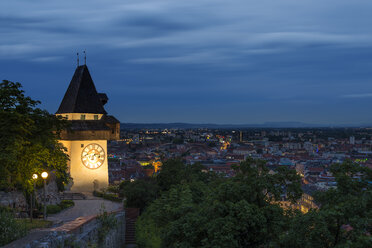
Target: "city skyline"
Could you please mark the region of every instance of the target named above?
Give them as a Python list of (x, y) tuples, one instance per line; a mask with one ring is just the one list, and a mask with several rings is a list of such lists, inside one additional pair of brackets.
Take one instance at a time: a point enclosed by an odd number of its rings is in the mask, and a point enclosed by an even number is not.
[(21, 82), (27, 95), (42, 102), (41, 107), (55, 114), (76, 67), (76, 52), (80, 52), (80, 64), (84, 63), (83, 50), (87, 50), (87, 64), (98, 92), (108, 93), (109, 101), (105, 108), (123, 123), (169, 123), (176, 122), (230, 124), (249, 124), (293, 121), (314, 124), (359, 124), (372, 123), (372, 116), (368, 114), (372, 105), (372, 32), (370, 28), (372, 3), (360, 0), (354, 1), (299, 1), (286, 0), (278, 2), (273, 0), (261, 1), (190, 1), (186, 2), (170, 1), (109, 1), (52, 2), (38, 1), (1, 1), (0, 6), (0, 69), (0, 79)]

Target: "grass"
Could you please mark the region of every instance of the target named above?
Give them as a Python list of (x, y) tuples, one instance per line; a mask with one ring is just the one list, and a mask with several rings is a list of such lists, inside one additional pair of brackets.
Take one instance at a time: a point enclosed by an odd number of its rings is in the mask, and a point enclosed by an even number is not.
[(53, 222), (45, 220), (41, 219), (33, 219), (32, 224), (30, 220), (31, 219), (16, 219), (16, 222), (25, 226), (27, 230), (28, 231), (32, 229), (39, 228), (46, 228), (51, 226)]
[(13, 241), (21, 238), (27, 235), (30, 230), (37, 228), (46, 228), (52, 225), (52, 221), (47, 221), (40, 219), (34, 219), (31, 223), (31, 219), (20, 219), (14, 218), (14, 214), (9, 212), (4, 211), (0, 211), (0, 245), (1, 247)]

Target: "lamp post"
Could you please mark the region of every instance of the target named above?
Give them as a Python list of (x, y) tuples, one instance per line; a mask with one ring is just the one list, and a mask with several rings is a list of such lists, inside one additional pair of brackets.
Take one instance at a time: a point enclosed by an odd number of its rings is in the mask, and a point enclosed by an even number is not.
[(38, 175), (37, 174), (33, 174), (32, 176), (33, 182), (33, 190), (31, 196), (31, 201), (30, 216), (30, 222), (32, 222), (33, 216), (33, 211), (34, 197), (36, 185), (36, 181), (38, 177)]
[(48, 176), (48, 173), (44, 171), (43, 173), (42, 171), (41, 177), (43, 178), (44, 182), (44, 198), (43, 196), (44, 200), (44, 208), (43, 217), (45, 221), (46, 219), (46, 180)]

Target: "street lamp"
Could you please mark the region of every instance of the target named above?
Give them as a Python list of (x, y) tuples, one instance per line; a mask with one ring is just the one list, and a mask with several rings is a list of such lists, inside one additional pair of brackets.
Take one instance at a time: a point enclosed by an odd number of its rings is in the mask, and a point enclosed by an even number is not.
[(33, 216), (33, 207), (34, 197), (36, 185), (36, 181), (38, 177), (38, 175), (37, 174), (33, 174), (32, 176), (33, 182), (33, 191), (31, 195), (31, 201), (30, 216), (30, 222), (32, 222)]
[(45, 172), (42, 172), (41, 176), (44, 180), (43, 179), (44, 183), (44, 211), (43, 216), (45, 221), (46, 219), (46, 180), (48, 176), (48, 173), (44, 171)]

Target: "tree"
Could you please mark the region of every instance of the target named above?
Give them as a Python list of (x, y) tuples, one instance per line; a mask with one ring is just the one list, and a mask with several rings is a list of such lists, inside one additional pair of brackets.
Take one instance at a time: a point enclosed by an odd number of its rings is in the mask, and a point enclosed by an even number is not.
[[(276, 174), (270, 174), (264, 161), (249, 159), (235, 168), (237, 175), (233, 178), (226, 179), (216, 177), (211, 180), (203, 180), (203, 177), (196, 176), (190, 177), (184, 176), (185, 180), (180, 183), (172, 183), (170, 189), (166, 191), (145, 210), (137, 225), (138, 235), (138, 244), (144, 247), (266, 247), (279, 238), (281, 232), (287, 224), (289, 216), (273, 201), (279, 199), (281, 194), (286, 194), (294, 201), (301, 195), (300, 178), (295, 172), (285, 168), (280, 168)], [(195, 175), (203, 173), (201, 169)], [(181, 164), (177, 165), (182, 168)]]
[(157, 177), (156, 176), (157, 183), (162, 191), (166, 191), (170, 189), (172, 185), (175, 185), (188, 182), (195, 181), (203, 181), (207, 182), (212, 178), (214, 174), (208, 173), (203, 172), (204, 167), (199, 163), (188, 165), (184, 164), (180, 159), (170, 159), (163, 163), (161, 170)]
[(66, 172), (68, 156), (64, 153), (64, 147), (57, 141), (60, 131), (67, 125), (63, 120), (46, 111), (36, 107), (41, 102), (33, 100), (29, 97), (25, 96), (20, 83), (15, 83), (4, 80), (0, 85), (0, 185), (0, 189), (7, 190), (13, 189), (26, 190), (30, 190), (33, 186), (31, 179), (32, 173), (39, 173), (43, 170), (53, 171), (60, 183), (67, 183), (68, 177)]
[(331, 173), (336, 177), (337, 187), (324, 192), (318, 192), (315, 196), (316, 201), (320, 204), (321, 208), (318, 210), (313, 210), (306, 214), (299, 214), (292, 219), (288, 229), (281, 238), (281, 247), (345, 247), (372, 247), (372, 193), (371, 189), (372, 173), (370, 169), (361, 166), (349, 160), (341, 164), (335, 164), (331, 166)]
[(158, 194), (158, 186), (154, 179), (144, 180), (140, 179), (133, 182), (125, 181), (120, 184), (120, 193), (125, 199), (125, 207), (130, 208), (139, 208), (141, 213), (152, 201), (155, 200)]

